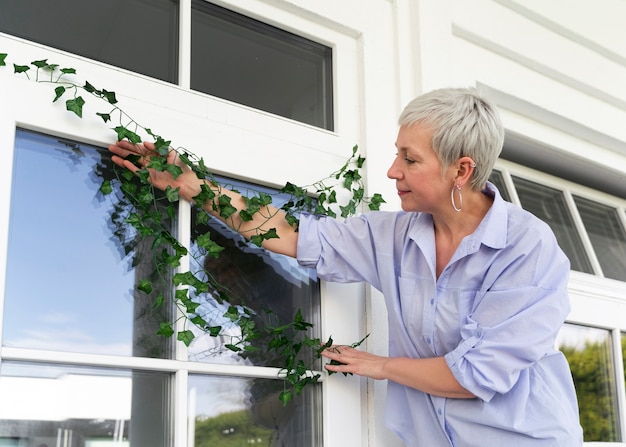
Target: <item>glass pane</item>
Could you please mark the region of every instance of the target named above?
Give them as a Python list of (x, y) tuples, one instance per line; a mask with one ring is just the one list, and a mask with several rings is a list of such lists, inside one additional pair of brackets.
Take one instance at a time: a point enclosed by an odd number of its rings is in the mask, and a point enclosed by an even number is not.
[(513, 177), (513, 181), (521, 203), (522, 207), (547, 223), (552, 229), (561, 248), (569, 258), (573, 270), (589, 273), (594, 273), (573, 220), (561, 191), (518, 177)]
[(159, 447), (168, 445), (170, 418), (167, 399), (170, 377), (164, 373), (74, 367), (61, 365), (19, 363), (3, 361), (0, 368), (0, 429), (0, 445), (25, 447), (58, 446), (70, 447), (139, 446)]
[(333, 123), (331, 49), (322, 45), (200, 0), (193, 1), (192, 17), (192, 59), (191, 88), (215, 96), (332, 131)]
[(611, 207), (589, 200), (580, 197), (574, 196), (575, 202), (605, 277), (623, 281), (626, 281), (626, 232), (620, 222), (617, 210)]
[(173, 83), (177, 83), (178, 15), (178, 0), (116, 0), (96, 1), (74, 0), (56, 0), (52, 3), (39, 0), (1, 0), (0, 31), (69, 52)]
[(190, 439), (188, 445), (194, 447), (233, 446), (245, 446), (249, 445), (315, 447), (322, 445), (321, 414), (315, 410), (321, 408), (321, 385), (308, 385), (302, 393), (285, 407), (277, 396), (284, 389), (281, 380), (272, 380), (193, 376), (189, 377), (189, 404), (190, 412), (188, 420)]
[[(221, 291), (211, 287), (210, 292), (195, 297), (195, 301), (201, 304), (196, 313), (207, 321), (209, 326), (229, 327), (225, 335), (214, 337), (203, 334), (196, 328), (191, 328), (197, 336), (189, 347), (189, 359), (196, 361), (283, 367), (285, 361), (268, 348), (269, 337), (261, 331), (265, 321), (271, 320), (276, 326), (292, 322), (297, 311), (300, 310), (305, 321), (316, 325), (308, 332), (311, 338), (319, 338), (319, 284), (314, 270), (302, 268), (293, 258), (275, 254), (249, 243), (242, 237), (215, 219), (211, 219), (208, 224), (199, 224), (195, 215), (192, 224), (192, 271), (204, 271), (209, 272), (197, 276), (209, 283), (208, 274), (220, 285)], [(252, 341), (252, 346), (258, 349), (242, 356), (235, 354), (226, 347), (241, 335), (241, 329), (231, 324), (224, 314), (231, 305), (245, 305), (258, 313), (254, 320), (260, 336)], [(220, 178), (221, 184), (230, 184), (243, 194), (253, 198), (255, 192), (248, 188), (274, 195), (271, 203), (280, 207), (287, 199), (270, 189)], [(197, 236), (210, 233), (212, 241), (224, 248), (217, 259), (207, 254), (205, 249), (200, 249), (195, 242)], [(305, 347), (300, 353), (308, 366), (312, 360), (312, 352)], [(223, 289), (232, 298), (223, 301)]]
[(612, 442), (619, 441), (619, 425), (617, 405), (617, 391), (615, 379), (614, 357), (612, 351), (611, 333), (606, 330), (570, 324), (565, 324), (559, 334), (557, 341), (558, 346), (568, 359), (575, 384), (580, 411), (581, 424), (583, 428), (585, 441), (595, 441)]
[(112, 162), (96, 148), (26, 131), (17, 131), (12, 186), (3, 332), (4, 346), (102, 354), (168, 357), (169, 339), (156, 335), (160, 322), (169, 320), (167, 311), (154, 309), (152, 295), (132, 294), (138, 274), (150, 268), (150, 256), (140, 257), (142, 252), (149, 252), (150, 246), (145, 243), (126, 255), (132, 248), (133, 235), (117, 234), (129, 240), (124, 241), (114, 235), (113, 215), (117, 213), (125, 230), (124, 213), (113, 194), (103, 198), (98, 191), (103, 177), (112, 178)]
[(493, 170), (489, 177), (489, 181), (493, 183), (498, 189), (503, 199), (510, 202), (511, 200), (510, 195), (506, 186), (502, 173), (496, 170)]

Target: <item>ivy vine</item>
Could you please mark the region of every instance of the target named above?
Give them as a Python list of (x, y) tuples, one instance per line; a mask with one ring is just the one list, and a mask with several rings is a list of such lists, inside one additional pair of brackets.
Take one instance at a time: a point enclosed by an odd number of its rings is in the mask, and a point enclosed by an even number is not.
[[(156, 191), (150, 182), (147, 167), (135, 174), (114, 166), (115, 178), (101, 178), (100, 192), (106, 196), (119, 189), (122, 196), (111, 217), (118, 237), (122, 238), (130, 225), (134, 230), (134, 243), (150, 241), (156, 271), (137, 282), (138, 292), (149, 295), (157, 291), (154, 307), (161, 308), (169, 301), (155, 284), (155, 278), (169, 278), (174, 288), (173, 301), (180, 311), (177, 319), (183, 319), (185, 329), (176, 332), (177, 321), (161, 321), (158, 334), (169, 337), (177, 333), (176, 338), (189, 346), (195, 336), (189, 328), (189, 322), (212, 337), (223, 336), (226, 329), (221, 325), (214, 325), (196, 311), (200, 305), (193, 297), (210, 292), (218, 302), (226, 307), (222, 320), (238, 326), (241, 334), (231, 336), (224, 347), (241, 355), (247, 355), (259, 349), (253, 342), (261, 336), (267, 341), (267, 348), (283, 360), (280, 376), (285, 379), (280, 399), (285, 406), (309, 384), (317, 382), (320, 377), (313, 367), (323, 350), (333, 345), (332, 336), (324, 342), (309, 335), (313, 325), (305, 320), (299, 308), (290, 322), (279, 321), (270, 309), (253, 309), (246, 305), (246, 297), (236, 296), (208, 272), (180, 271), (181, 259), (189, 254), (189, 250), (176, 239), (169, 224), (175, 217), (179, 199), (178, 190), (168, 187), (163, 191)], [(134, 144), (143, 142), (142, 133), (152, 140), (160, 157), (153, 157), (148, 167), (158, 171), (167, 171), (175, 178), (182, 173), (181, 167), (167, 163), (167, 156), (171, 150), (201, 179), (209, 179), (214, 188), (204, 185), (200, 194), (194, 198), (196, 223), (207, 224), (212, 216), (202, 208), (206, 202), (226, 221), (237, 212), (242, 221), (249, 221), (273, 202), (273, 195), (255, 190), (244, 196), (247, 209), (237, 210), (231, 205), (229, 197), (220, 193), (222, 185), (206, 166), (203, 159), (183, 148), (174, 149), (170, 141), (138, 123), (119, 106), (115, 92), (102, 88), (97, 88), (89, 82), (75, 82), (75, 68), (64, 68), (43, 58), (26, 65), (13, 64), (14, 73), (22, 75), (35, 82), (51, 84), (54, 88), (53, 103), (65, 98), (65, 109), (82, 119), (85, 102), (84, 96), (95, 98), (108, 108), (95, 114), (106, 124), (112, 125), (118, 140), (127, 140)], [(279, 209), (285, 212), (288, 223), (297, 229), (300, 214), (304, 212), (337, 218), (337, 210), (342, 219), (353, 215), (365, 204), (371, 210), (377, 210), (384, 201), (380, 194), (366, 196), (360, 171), (365, 161), (355, 144), (351, 155), (342, 167), (324, 179), (307, 186), (298, 186), (289, 182), (279, 192), (290, 197)], [(196, 235), (195, 242), (205, 255), (217, 259), (223, 249), (208, 233)], [(260, 247), (264, 240), (278, 237), (274, 229), (262, 230), (257, 226), (249, 242)], [(338, 203), (337, 192), (340, 188), (347, 190), (350, 197), (344, 204)], [(0, 53), (0, 68), (6, 66), (7, 53)], [(132, 247), (127, 247), (126, 254), (132, 253)], [(365, 338), (351, 345), (359, 346)], [(263, 215), (268, 221), (273, 215)]]

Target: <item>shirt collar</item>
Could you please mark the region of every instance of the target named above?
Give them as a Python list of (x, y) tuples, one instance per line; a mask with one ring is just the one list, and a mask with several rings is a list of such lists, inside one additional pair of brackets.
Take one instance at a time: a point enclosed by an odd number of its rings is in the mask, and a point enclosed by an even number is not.
[(488, 182), (486, 187), (482, 193), (493, 197), (493, 202), (491, 207), (483, 219), (481, 223), (471, 236), (481, 243), (489, 247), (496, 249), (503, 249), (506, 245), (508, 221), (507, 205), (494, 184)]

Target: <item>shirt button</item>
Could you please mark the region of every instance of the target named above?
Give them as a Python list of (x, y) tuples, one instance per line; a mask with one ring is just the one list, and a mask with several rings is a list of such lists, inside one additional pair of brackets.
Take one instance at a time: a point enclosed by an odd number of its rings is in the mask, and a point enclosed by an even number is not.
[(438, 413), (441, 417), (442, 413), (442, 410), (440, 409), (438, 409)]
[(429, 336), (426, 340), (429, 345), (431, 343), (431, 339)]
[(434, 299), (431, 299), (430, 302), (431, 305), (435, 304), (434, 303)]

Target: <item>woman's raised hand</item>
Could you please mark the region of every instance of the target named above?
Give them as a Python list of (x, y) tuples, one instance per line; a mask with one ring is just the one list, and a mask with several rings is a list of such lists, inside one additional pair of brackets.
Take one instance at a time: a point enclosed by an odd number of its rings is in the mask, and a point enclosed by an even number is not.
[(160, 171), (148, 167), (152, 157), (164, 157), (155, 150), (155, 144), (148, 142), (141, 144), (134, 144), (126, 140), (122, 140), (110, 145), (108, 150), (113, 154), (112, 161), (119, 166), (130, 170), (131, 172), (136, 173), (145, 168), (149, 172), (150, 180), (153, 186), (164, 191), (169, 186), (173, 188), (179, 188), (179, 196), (189, 201), (200, 192), (200, 187), (202, 180), (198, 179), (195, 173), (181, 160), (176, 151), (170, 150), (167, 156), (167, 163), (175, 165), (181, 168), (182, 173), (175, 178), (169, 171)]

